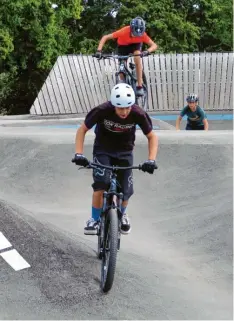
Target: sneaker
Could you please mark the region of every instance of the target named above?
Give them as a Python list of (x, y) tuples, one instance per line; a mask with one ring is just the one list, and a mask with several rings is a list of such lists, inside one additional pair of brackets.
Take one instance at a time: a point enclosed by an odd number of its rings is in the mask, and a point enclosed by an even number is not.
[(92, 218), (91, 218), (86, 222), (86, 226), (84, 228), (84, 234), (87, 235), (96, 235), (97, 233), (98, 226), (98, 222), (96, 221)]
[(143, 96), (144, 95), (144, 91), (143, 87), (138, 87), (137, 86), (136, 91), (137, 96)]
[(122, 217), (121, 222), (121, 226), (120, 231), (121, 229), (121, 234), (129, 234), (131, 230), (131, 227), (129, 219), (127, 215), (125, 213)]

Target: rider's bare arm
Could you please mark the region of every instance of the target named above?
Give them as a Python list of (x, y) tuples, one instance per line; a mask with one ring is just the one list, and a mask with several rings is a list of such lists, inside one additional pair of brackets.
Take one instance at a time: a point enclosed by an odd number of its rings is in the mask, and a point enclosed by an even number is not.
[(88, 130), (89, 130), (84, 123), (83, 123), (80, 128), (79, 127), (76, 134), (75, 145), (75, 153), (83, 154), (83, 148), (85, 135)]
[(176, 121), (176, 130), (180, 130), (180, 124), (182, 119), (181, 115), (180, 117), (179, 115)]
[(150, 40), (148, 43), (148, 44), (150, 47), (146, 50), (151, 53), (157, 50), (158, 47), (156, 43), (151, 39)]
[(208, 130), (209, 126), (207, 119), (203, 119), (204, 129), (204, 130)]
[(148, 140), (148, 150), (149, 154), (148, 159), (151, 160), (155, 160), (157, 155), (158, 149), (158, 138), (156, 134), (152, 131), (150, 133), (146, 135), (146, 136)]
[(101, 39), (99, 43), (98, 48), (97, 50), (101, 51), (103, 47), (106, 42), (107, 41), (113, 39), (114, 39), (112, 34), (107, 34), (109, 35), (104, 35)]

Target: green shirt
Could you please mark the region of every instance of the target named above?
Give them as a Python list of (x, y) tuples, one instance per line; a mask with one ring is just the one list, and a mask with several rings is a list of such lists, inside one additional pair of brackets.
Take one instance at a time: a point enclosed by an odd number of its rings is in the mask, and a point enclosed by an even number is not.
[(207, 117), (203, 109), (199, 106), (198, 105), (195, 112), (191, 111), (191, 110), (188, 105), (184, 107), (180, 113), (180, 116), (183, 117), (186, 115), (187, 115), (187, 120), (189, 124), (193, 124), (199, 126), (203, 125), (203, 120), (207, 118)]

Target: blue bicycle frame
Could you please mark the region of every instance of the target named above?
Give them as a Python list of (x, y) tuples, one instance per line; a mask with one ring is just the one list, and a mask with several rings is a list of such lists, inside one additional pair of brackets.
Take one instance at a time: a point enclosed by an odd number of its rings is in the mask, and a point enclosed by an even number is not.
[[(110, 186), (108, 190), (109, 191), (104, 191), (103, 196), (104, 200), (103, 205), (102, 212), (105, 213), (111, 208), (117, 209), (120, 214), (121, 214), (121, 209), (123, 198), (123, 192), (117, 193), (117, 174), (113, 172), (112, 173), (111, 175)], [(115, 197), (116, 197), (118, 201), (116, 203), (115, 201)]]

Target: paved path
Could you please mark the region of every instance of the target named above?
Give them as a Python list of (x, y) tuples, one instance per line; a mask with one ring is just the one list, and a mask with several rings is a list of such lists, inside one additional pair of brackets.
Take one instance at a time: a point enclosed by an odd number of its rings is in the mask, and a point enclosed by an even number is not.
[[(54, 319), (58, 320), (85, 319), (212, 319), (232, 319), (232, 232), (233, 186), (232, 131), (191, 132), (167, 130), (158, 131), (160, 144), (158, 158), (159, 169), (152, 175), (134, 171), (135, 194), (131, 199), (128, 210), (132, 223), (132, 234), (122, 238), (122, 247), (119, 253), (114, 285), (109, 295), (102, 295), (99, 290), (100, 264), (95, 255), (97, 238), (83, 235), (84, 222), (90, 216), (91, 202), (91, 172), (87, 170), (78, 171), (70, 161), (74, 152), (75, 128), (7, 127), (0, 126), (0, 213), (1, 217), (0, 232), (0, 271), (1, 288), (0, 295), (0, 319)], [(15, 249), (31, 267), (16, 271), (1, 255), (10, 249)], [(138, 131), (135, 155), (135, 164), (144, 161), (147, 156), (146, 140)], [(85, 153), (90, 158), (92, 151), (93, 134), (89, 133), (86, 140)], [(3, 236), (12, 244), (8, 249), (3, 240)]]

